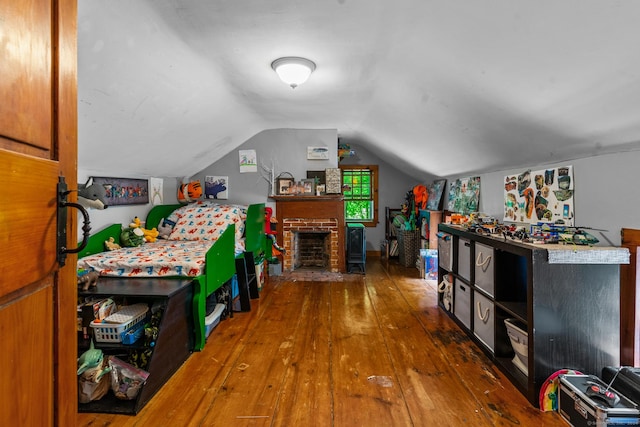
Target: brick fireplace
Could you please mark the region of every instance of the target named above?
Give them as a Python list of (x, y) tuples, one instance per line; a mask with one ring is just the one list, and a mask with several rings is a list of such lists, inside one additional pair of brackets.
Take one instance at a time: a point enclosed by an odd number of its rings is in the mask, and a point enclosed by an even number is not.
[[(292, 271), (301, 268), (323, 269), (330, 272), (345, 273), (344, 232), (344, 211), (342, 195), (335, 196), (273, 196), (276, 201), (277, 237), (278, 241), (284, 248), (286, 252), (283, 256), (283, 271)], [(320, 256), (319, 251), (324, 252), (325, 257)]]

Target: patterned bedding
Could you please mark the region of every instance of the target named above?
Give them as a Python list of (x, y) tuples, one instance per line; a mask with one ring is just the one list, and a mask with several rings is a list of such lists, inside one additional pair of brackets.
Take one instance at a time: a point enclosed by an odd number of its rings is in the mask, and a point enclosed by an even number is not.
[(234, 224), (236, 228), (235, 249), (236, 256), (244, 251), (244, 224), (246, 220), (246, 207), (233, 205), (220, 205), (205, 201), (186, 205), (175, 210), (169, 218), (175, 224), (168, 240), (159, 240), (153, 243), (146, 243), (137, 247), (129, 247), (88, 256), (78, 260), (78, 268), (98, 271), (101, 276), (144, 277), (197, 276), (204, 273), (206, 253), (229, 225)]
[(203, 274), (205, 265), (205, 256), (208, 249), (213, 245), (214, 241), (178, 241), (160, 240), (153, 243), (147, 243), (137, 247), (124, 248), (92, 255), (78, 260), (78, 268), (98, 271), (103, 276), (145, 277), (196, 276)]

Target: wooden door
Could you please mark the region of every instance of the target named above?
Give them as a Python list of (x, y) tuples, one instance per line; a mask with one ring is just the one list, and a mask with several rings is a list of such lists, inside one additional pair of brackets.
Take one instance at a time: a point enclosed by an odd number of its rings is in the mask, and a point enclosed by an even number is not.
[[(77, 58), (76, 30), (77, 8), (76, 0), (0, 0), (0, 337), (0, 419), (3, 425), (26, 426), (74, 425), (77, 407), (76, 374), (76, 342), (75, 327), (76, 311), (75, 256), (68, 256), (65, 267), (60, 268), (56, 260), (56, 222), (57, 194), (56, 187), (59, 177), (65, 177), (70, 188), (76, 188), (77, 136)], [(70, 211), (67, 227), (68, 242), (76, 242), (76, 215)], [(76, 243), (67, 243), (67, 247), (73, 247)]]
[(621, 246), (629, 249), (630, 255), (630, 264), (621, 264), (620, 271), (620, 354), (621, 365), (632, 366), (640, 366), (640, 315), (638, 314), (640, 309), (640, 291), (638, 288), (640, 284), (640, 258), (638, 255), (638, 248), (640, 245), (640, 230), (635, 229), (623, 228), (621, 231)]

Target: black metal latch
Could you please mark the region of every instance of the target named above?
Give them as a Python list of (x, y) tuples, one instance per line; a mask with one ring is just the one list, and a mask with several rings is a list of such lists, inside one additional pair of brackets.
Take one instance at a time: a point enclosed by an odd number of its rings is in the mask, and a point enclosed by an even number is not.
[[(61, 267), (65, 265), (66, 257), (68, 253), (78, 253), (86, 247), (90, 233), (91, 228), (89, 215), (85, 208), (79, 204), (67, 201), (67, 196), (72, 190), (68, 190), (64, 177), (59, 177), (59, 181), (57, 185), (57, 261)], [(72, 207), (77, 209), (83, 214), (83, 239), (78, 247), (71, 249), (66, 248), (67, 234), (66, 230), (67, 222), (67, 207)]]

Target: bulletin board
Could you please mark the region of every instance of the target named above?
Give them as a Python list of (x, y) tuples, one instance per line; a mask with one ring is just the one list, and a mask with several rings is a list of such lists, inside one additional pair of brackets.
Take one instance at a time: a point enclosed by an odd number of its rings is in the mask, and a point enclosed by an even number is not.
[(572, 226), (574, 221), (574, 190), (573, 169), (572, 165), (563, 167), (551, 168), (533, 171), (525, 170), (520, 173), (506, 176), (504, 182), (504, 221), (534, 224), (540, 222), (546, 222), (553, 223), (562, 221), (565, 225)]

